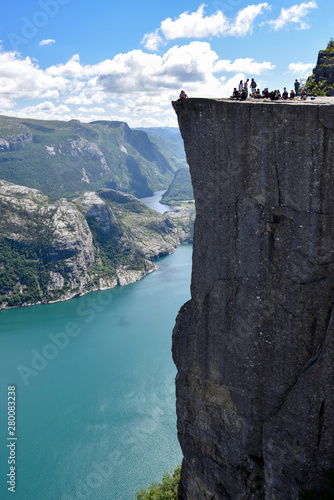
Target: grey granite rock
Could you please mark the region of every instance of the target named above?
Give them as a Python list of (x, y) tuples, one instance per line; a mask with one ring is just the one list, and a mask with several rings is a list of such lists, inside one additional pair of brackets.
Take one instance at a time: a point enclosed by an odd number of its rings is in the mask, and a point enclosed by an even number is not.
[(33, 141), (32, 140), (32, 136), (30, 132), (25, 132), (27, 133), (16, 135), (18, 136), (9, 137), (5, 139), (0, 137), (0, 153), (6, 152), (23, 150), (24, 148), (25, 143)]
[(191, 300), (181, 308), (173, 333), (173, 357), (177, 367), (177, 401), (178, 433), (184, 456), (179, 494), (179, 500), (229, 499), (236, 500), (297, 500), (300, 491), (321, 484), (325, 471), (334, 467), (334, 243), (334, 106), (330, 98), (299, 103), (241, 102), (198, 98), (186, 100), (182, 107), (174, 103), (192, 177), (196, 207)]
[(325, 50), (320, 50), (318, 54), (317, 64), (313, 71), (312, 75), (308, 78), (308, 82), (313, 88), (313, 83), (326, 85), (328, 89), (327, 96), (334, 96), (334, 89), (332, 88), (334, 84), (334, 41), (331, 40)]

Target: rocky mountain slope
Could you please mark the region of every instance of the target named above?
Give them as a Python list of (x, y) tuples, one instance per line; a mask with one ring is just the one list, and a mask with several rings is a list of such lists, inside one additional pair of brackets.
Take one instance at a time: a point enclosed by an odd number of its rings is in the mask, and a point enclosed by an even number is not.
[(167, 188), (173, 178), (175, 172), (184, 162), (183, 146), (174, 139), (156, 138), (156, 145), (143, 130), (131, 130), (126, 123), (113, 121), (100, 121), (87, 124), (76, 120), (66, 122), (23, 119), (0, 116), (0, 179), (38, 189), (53, 199), (77, 196), (85, 192), (103, 188), (109, 188), (143, 197), (152, 195), (155, 190)]
[[(196, 202), (191, 299), (180, 311), (173, 334), (173, 355), (177, 368), (177, 399), (178, 433), (184, 456), (178, 500), (298, 500), (302, 491), (321, 490), (334, 467), (334, 251), (334, 106), (331, 96), (305, 102), (239, 102), (221, 99), (187, 99), (182, 108), (175, 106), (190, 168)], [(239, 134), (240, 124), (248, 124), (247, 134)], [(302, 498), (331, 498), (314, 493)]]
[(325, 50), (320, 50), (318, 54), (317, 64), (313, 71), (312, 75), (308, 78), (306, 83), (307, 93), (315, 95), (321, 95), (334, 96), (334, 42), (332, 39)]
[(164, 155), (173, 166), (176, 170), (184, 167), (188, 167), (185, 155), (183, 141), (179, 129), (174, 127), (151, 127), (147, 128), (143, 128), (137, 129), (143, 131), (147, 133), (151, 141), (162, 151)]
[[(184, 211), (162, 215), (149, 208), (133, 196), (109, 189), (104, 189), (97, 192), (87, 192), (70, 201), (63, 198), (55, 202), (37, 190), (0, 180), (0, 304), (1, 308), (67, 299), (86, 292), (126, 284), (137, 280), (157, 268), (153, 260), (159, 257), (171, 253), (181, 243), (190, 242), (192, 238), (192, 216)], [(5, 147), (14, 148), (16, 143), (8, 141), (10, 145)]]

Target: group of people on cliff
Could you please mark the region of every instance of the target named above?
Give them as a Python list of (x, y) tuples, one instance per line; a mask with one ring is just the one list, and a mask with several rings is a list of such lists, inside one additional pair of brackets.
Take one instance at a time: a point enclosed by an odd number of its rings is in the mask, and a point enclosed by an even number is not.
[[(289, 94), (285, 86), (282, 95), (278, 89), (270, 91), (267, 86), (262, 92), (257, 88), (257, 84), (253, 77), (249, 84), (249, 77), (246, 81), (240, 80), (237, 90), (236, 86), (230, 99), (234, 99), (243, 100), (247, 99), (249, 96), (255, 99), (269, 99), (273, 101), (282, 100), (291, 100), (298, 99), (299, 95), (300, 82), (296, 79), (294, 83), (294, 90), (292, 89)], [(181, 90), (177, 104), (182, 105), (185, 99), (189, 98), (188, 97), (184, 90)], [(307, 100), (307, 92), (303, 87), (300, 94), (300, 100)]]
[[(256, 99), (269, 99), (274, 101), (279, 100), (293, 100), (299, 97), (299, 90), (300, 84), (297, 78), (294, 83), (294, 90), (291, 90), (289, 94), (285, 86), (282, 95), (278, 89), (269, 91), (268, 87), (261, 92), (256, 83), (253, 77), (249, 83), (249, 78), (244, 81), (241, 79), (237, 89), (235, 86), (231, 99), (246, 100), (249, 96)], [(305, 100), (307, 99), (307, 93), (304, 87), (300, 94), (300, 99)]]

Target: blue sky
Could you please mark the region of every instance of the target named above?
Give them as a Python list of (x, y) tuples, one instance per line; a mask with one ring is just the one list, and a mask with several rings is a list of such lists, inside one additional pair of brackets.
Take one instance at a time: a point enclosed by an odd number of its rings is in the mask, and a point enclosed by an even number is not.
[(131, 126), (176, 126), (176, 120), (170, 104), (183, 87), (189, 97), (228, 97), (240, 79), (254, 77), (260, 87), (291, 89), (294, 79), (308, 77), (316, 63), (318, 51), (323, 48), (334, 34), (334, 11), (331, 0), (319, 1), (246, 2), (242, 0), (214, 0), (209, 2), (183, 1), (154, 2), (150, 0), (117, 2), (104, 0), (0, 0), (0, 114), (31, 118), (68, 120), (76, 118), (86, 122), (100, 119), (125, 121)]

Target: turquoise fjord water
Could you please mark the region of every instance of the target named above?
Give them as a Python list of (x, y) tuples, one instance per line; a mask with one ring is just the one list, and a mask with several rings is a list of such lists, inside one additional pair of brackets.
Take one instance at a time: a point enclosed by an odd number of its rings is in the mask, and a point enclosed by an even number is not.
[(189, 297), (192, 245), (178, 247), (174, 254), (159, 260), (159, 270), (128, 286), (89, 294), (77, 299), (50, 305), (0, 311), (0, 499), (12, 498), (12, 494), (7, 490), (8, 458), (10, 452), (7, 429), (7, 386), (16, 385), (17, 439), (15, 443), (16, 473), (16, 500), (57, 500), (82, 499), (105, 500), (133, 500), (136, 490), (146, 487), (153, 480), (160, 480), (164, 471), (173, 469), (182, 460), (176, 429), (174, 380), (176, 372), (171, 357), (171, 333), (178, 310)]

